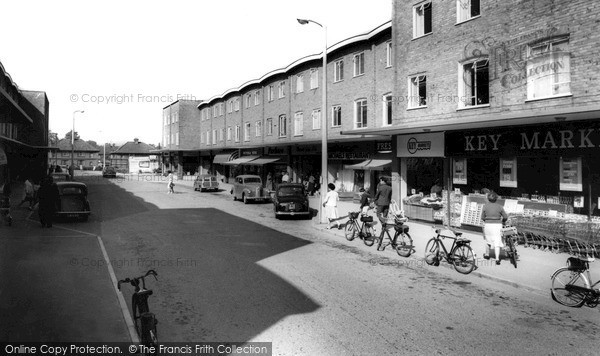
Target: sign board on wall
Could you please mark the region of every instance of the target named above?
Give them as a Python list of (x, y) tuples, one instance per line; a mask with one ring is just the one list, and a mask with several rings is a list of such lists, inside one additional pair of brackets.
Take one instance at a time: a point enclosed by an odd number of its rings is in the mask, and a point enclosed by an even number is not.
[(431, 133), (407, 135), (399, 135), (397, 138), (397, 157), (444, 157), (444, 133), (440, 132), (441, 133)]
[(466, 185), (467, 183), (467, 158), (452, 158), (453, 168), (453, 184), (457, 184)]
[(582, 162), (581, 158), (566, 158), (560, 157), (560, 191), (583, 191), (582, 178)]
[(512, 158), (500, 158), (500, 187), (508, 187), (517, 188), (517, 161), (516, 157)]

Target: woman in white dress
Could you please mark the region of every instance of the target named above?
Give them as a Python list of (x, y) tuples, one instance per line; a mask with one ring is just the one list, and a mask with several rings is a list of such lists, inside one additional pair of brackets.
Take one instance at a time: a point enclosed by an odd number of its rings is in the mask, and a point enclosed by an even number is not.
[(339, 230), (341, 227), (338, 220), (339, 216), (337, 210), (337, 203), (339, 200), (339, 196), (335, 189), (335, 185), (332, 183), (328, 183), (328, 192), (324, 199), (323, 206), (325, 209), (324, 213), (327, 218), (329, 222), (327, 229), (331, 229), (333, 226), (334, 221), (336, 226)]

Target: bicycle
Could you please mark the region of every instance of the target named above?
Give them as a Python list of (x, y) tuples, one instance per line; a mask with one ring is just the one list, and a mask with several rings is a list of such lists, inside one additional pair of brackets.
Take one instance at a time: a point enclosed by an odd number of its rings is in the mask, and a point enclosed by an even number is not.
[(507, 255), (512, 265), (517, 268), (518, 253), (516, 246), (516, 240), (518, 237), (518, 235), (516, 227), (509, 226), (505, 226), (502, 230), (502, 237), (504, 241), (505, 248), (504, 248)]
[[(379, 251), (384, 251), (387, 246), (391, 245), (398, 254), (403, 257), (409, 257), (413, 251), (413, 241), (408, 232), (409, 231), (409, 227), (403, 224), (409, 219), (396, 216), (393, 224), (387, 222), (385, 218), (380, 217), (380, 221), (382, 225), (382, 230), (380, 235), (377, 240), (378, 244), (377, 249)], [(389, 242), (382, 247), (383, 241), (386, 234)], [(392, 226), (395, 231), (393, 238), (391, 236), (389, 232)]]
[[(471, 240), (461, 237), (462, 233), (449, 229), (455, 236), (442, 235), (442, 229), (435, 229), (436, 236), (428, 241), (425, 251), (425, 262), (429, 265), (439, 266), (440, 260), (445, 259), (448, 263), (453, 265), (456, 271), (463, 274), (470, 274), (476, 267), (475, 257), (470, 245)], [(442, 240), (446, 238), (454, 239), (449, 254)]]
[(136, 330), (141, 340), (141, 344), (158, 349), (157, 329), (156, 326), (158, 322), (153, 312), (151, 314), (148, 303), (148, 299), (154, 292), (145, 288), (145, 278), (151, 274), (157, 280), (157, 273), (153, 270), (149, 270), (145, 275), (133, 278), (128, 278), (118, 281), (118, 287), (119, 291), (122, 283), (130, 283), (135, 289), (134, 293), (132, 296), (132, 309), (134, 322)]
[[(357, 236), (364, 241), (365, 246), (371, 246), (375, 243), (374, 237), (375, 235), (373, 227), (373, 217), (371, 216), (363, 215), (359, 212), (349, 212), (349, 220), (345, 226), (345, 236), (348, 241), (352, 241)], [(357, 220), (360, 214), (360, 224)]]
[(560, 268), (554, 272), (551, 278), (552, 281), (551, 294), (553, 300), (563, 305), (571, 307), (580, 307), (584, 304), (590, 307), (596, 307), (600, 301), (600, 280), (592, 284), (589, 268), (589, 262), (594, 262), (594, 258), (569, 257), (567, 260), (567, 266)]

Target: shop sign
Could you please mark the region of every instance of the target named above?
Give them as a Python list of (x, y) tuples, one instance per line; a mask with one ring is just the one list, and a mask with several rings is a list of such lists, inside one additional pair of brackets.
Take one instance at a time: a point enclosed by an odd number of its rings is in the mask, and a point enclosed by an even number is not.
[(539, 127), (527, 127), (495, 130), (459, 131), (446, 133), (446, 153), (450, 156), (474, 156), (491, 155), (516, 156), (520, 154), (531, 153), (542, 155), (546, 154), (550, 155), (571, 153), (576, 154), (582, 154), (600, 151), (600, 123), (576, 123), (550, 124)]
[(392, 151), (392, 142), (390, 141), (388, 142), (377, 142), (376, 145), (376, 151), (380, 153), (388, 153)]
[(295, 155), (317, 155), (321, 153), (321, 147), (319, 146), (293, 146), (292, 149), (292, 154)]
[(260, 148), (255, 148), (253, 149), (244, 149), (241, 151), (241, 155), (244, 156), (253, 156), (262, 155), (262, 149)]
[(336, 160), (360, 160), (369, 159), (371, 158), (371, 154), (366, 152), (329, 152), (328, 157), (329, 159)]
[(428, 134), (401, 135), (397, 137), (397, 157), (444, 157), (444, 133), (430, 133)]
[(286, 146), (281, 146), (283, 147), (266, 147), (266, 154), (269, 155), (286, 155), (287, 153)]
[(559, 189), (562, 191), (582, 191), (583, 187), (582, 182), (582, 161), (580, 157), (576, 158), (566, 158), (560, 157), (560, 185)]
[(509, 159), (505, 158), (500, 158), (500, 187), (508, 187), (517, 188), (517, 161), (516, 157), (514, 157)]

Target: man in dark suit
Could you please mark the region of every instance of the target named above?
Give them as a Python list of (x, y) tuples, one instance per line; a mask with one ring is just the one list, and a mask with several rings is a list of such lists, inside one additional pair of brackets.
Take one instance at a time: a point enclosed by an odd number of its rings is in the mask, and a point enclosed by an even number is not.
[(381, 176), (380, 180), (380, 184), (378, 185), (376, 194), (374, 198), (378, 213), (381, 217), (386, 218), (388, 213), (392, 195), (392, 189), (390, 185), (388, 185), (387, 178)]

